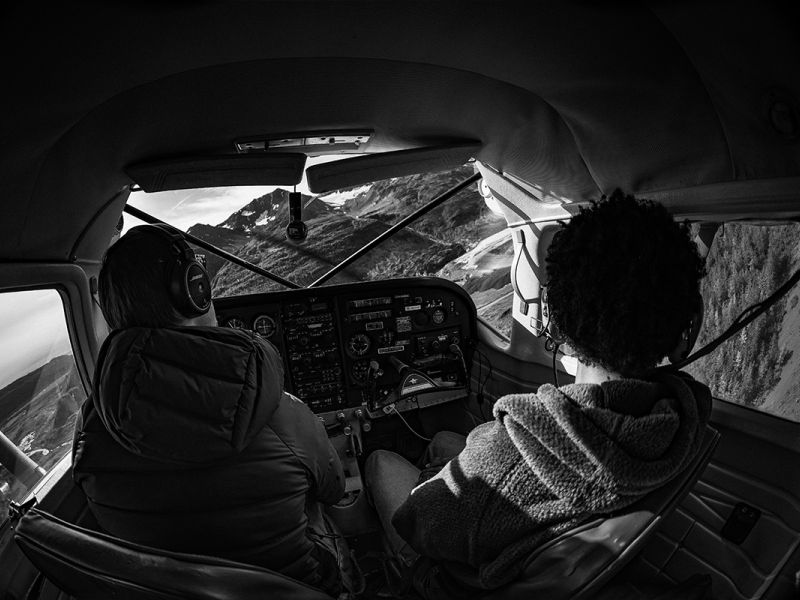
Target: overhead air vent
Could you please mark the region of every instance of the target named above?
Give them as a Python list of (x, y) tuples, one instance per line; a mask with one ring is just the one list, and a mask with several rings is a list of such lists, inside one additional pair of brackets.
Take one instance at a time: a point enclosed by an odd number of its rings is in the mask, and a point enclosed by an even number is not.
[(251, 154), (180, 158), (140, 163), (128, 166), (124, 172), (146, 192), (212, 187), (259, 185), (296, 185), (301, 181), (306, 159), (305, 153), (285, 153)]

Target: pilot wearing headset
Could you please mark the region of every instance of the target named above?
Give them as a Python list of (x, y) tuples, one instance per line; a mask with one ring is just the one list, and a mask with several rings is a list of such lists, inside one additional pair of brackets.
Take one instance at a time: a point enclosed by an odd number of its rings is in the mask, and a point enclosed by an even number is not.
[(99, 276), (99, 304), (111, 331), (100, 350), (91, 393), (80, 414), (73, 447), (73, 478), (85, 493), (90, 508), (101, 528), (118, 538), (160, 549), (225, 558), (272, 569), (336, 595), (352, 591), (352, 566), (344, 542), (324, 516), (320, 505), (337, 503), (345, 492), (343, 469), (321, 423), (305, 404), (283, 391), (283, 367), (276, 348), (253, 332), (217, 327), (208, 273), (178, 231), (165, 225), (146, 225), (133, 228), (107, 250)]

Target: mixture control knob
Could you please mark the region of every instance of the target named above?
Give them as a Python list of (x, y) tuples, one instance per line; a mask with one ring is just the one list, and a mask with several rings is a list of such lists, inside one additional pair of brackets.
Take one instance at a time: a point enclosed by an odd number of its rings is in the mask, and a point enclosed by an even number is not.
[(343, 433), (347, 436), (352, 435), (352, 427), (347, 420), (344, 412), (337, 412), (336, 417), (337, 421), (341, 424), (343, 429)]
[(354, 414), (361, 424), (361, 427), (364, 432), (369, 432), (371, 429), (371, 422), (368, 420), (366, 415), (363, 410), (359, 408), (354, 411)]
[(376, 379), (380, 377), (384, 374), (378, 362), (372, 359), (369, 364), (369, 369), (368, 373), (371, 373), (371, 376)]

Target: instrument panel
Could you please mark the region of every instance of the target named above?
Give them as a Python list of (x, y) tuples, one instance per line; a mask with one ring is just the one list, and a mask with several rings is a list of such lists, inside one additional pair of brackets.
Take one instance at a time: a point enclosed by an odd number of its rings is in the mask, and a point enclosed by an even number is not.
[(471, 359), (471, 343), (475, 335), (476, 311), (470, 296), (460, 287), (447, 280), (436, 278), (409, 278), (321, 287), (214, 299), (218, 325), (252, 330), (274, 344), (283, 358), (286, 390), (303, 400), (316, 413), (364, 406), (371, 412), (391, 403), (413, 399), (419, 407), (419, 398), (453, 399), (465, 393)]

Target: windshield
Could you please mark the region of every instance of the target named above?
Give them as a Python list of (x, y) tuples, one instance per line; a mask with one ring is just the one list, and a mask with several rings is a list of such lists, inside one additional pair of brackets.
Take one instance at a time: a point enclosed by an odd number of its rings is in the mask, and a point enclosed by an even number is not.
[[(289, 241), (285, 234), (289, 211), (289, 190), (281, 188), (234, 188), (131, 194), (129, 203), (183, 230), (304, 287), (403, 218), (474, 173), (470, 164), (450, 171), (393, 178), (318, 195), (302, 194), (302, 218), (308, 226), (308, 238), (300, 244)], [(509, 272), (513, 256), (513, 245), (504, 219), (472, 185), (365, 254), (329, 280), (329, 284), (419, 276), (441, 276), (459, 284), (473, 297), (480, 317), (507, 337), (511, 327), (512, 291)], [(286, 287), (202, 250), (205, 255), (215, 297), (282, 290)], [(139, 223), (126, 214), (126, 228)]]

